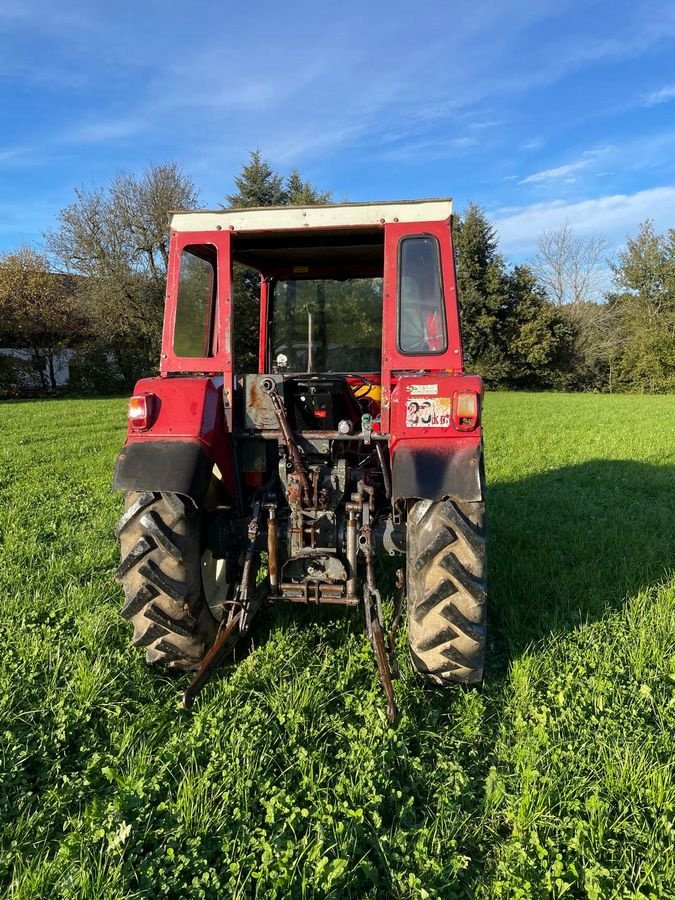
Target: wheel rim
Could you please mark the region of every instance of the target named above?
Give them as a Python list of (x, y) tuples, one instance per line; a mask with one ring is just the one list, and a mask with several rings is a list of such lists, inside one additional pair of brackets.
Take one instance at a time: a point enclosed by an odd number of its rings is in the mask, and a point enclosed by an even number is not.
[(227, 560), (214, 557), (211, 551), (207, 549), (202, 555), (201, 564), (202, 584), (206, 601), (213, 616), (220, 621), (224, 615), (223, 603), (227, 600), (230, 587)]

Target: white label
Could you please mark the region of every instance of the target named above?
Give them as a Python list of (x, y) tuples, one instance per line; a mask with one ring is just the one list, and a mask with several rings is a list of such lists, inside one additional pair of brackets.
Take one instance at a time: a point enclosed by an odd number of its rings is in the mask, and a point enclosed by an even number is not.
[(406, 389), (408, 393), (414, 396), (433, 396), (438, 394), (438, 384), (424, 384), (415, 383), (407, 385)]

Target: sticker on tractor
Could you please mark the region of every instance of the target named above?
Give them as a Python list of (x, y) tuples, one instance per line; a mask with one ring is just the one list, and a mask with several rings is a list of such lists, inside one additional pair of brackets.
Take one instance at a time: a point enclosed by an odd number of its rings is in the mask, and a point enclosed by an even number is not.
[(438, 394), (438, 384), (418, 384), (414, 383), (406, 385), (406, 391), (413, 396), (432, 396)]
[(452, 403), (451, 398), (438, 397), (426, 400), (406, 400), (406, 427), (415, 428), (438, 427), (449, 427), (451, 422)]

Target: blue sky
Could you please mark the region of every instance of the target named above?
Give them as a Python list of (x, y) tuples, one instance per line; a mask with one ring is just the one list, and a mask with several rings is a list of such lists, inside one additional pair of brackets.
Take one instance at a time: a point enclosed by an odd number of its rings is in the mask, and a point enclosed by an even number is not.
[(0, 15), (0, 250), (28, 242), (39, 244), (77, 188), (106, 185), (118, 170), (139, 172), (150, 162), (179, 161), (198, 186), (203, 207), (219, 206), (251, 149), (257, 148), (283, 174), (294, 168), (340, 201), (453, 196), (459, 209), (471, 200), (480, 203), (497, 226), (504, 254), (518, 261), (534, 253), (538, 233), (568, 220), (579, 234), (601, 234), (618, 246), (649, 216), (660, 230), (675, 226), (675, 2), (509, 2), (398, 2), (210, 2), (1, 0)]

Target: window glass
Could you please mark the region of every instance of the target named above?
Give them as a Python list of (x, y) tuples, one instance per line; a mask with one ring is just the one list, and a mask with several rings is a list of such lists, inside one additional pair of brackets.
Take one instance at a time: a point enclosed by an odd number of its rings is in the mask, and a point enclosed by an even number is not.
[(399, 347), (402, 353), (420, 355), (442, 353), (447, 349), (447, 337), (441, 280), (438, 241), (431, 237), (420, 236), (403, 239), (400, 244), (399, 263)]
[(274, 284), (272, 298), (271, 335), (272, 364), (280, 370), (292, 372), (379, 372), (381, 367), (382, 322), (382, 277), (337, 280), (327, 279), (282, 280)]
[(216, 252), (214, 247), (206, 245), (188, 246), (182, 251), (174, 336), (174, 353), (180, 357), (208, 357), (213, 355), (213, 333), (216, 287)]

